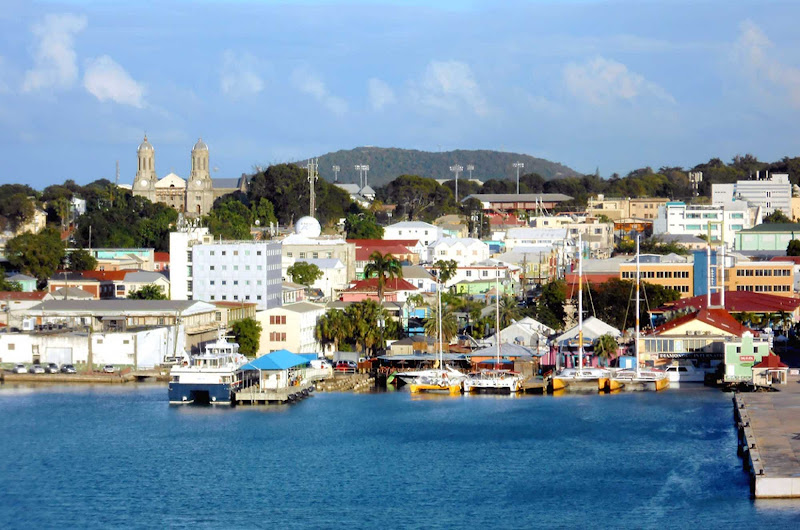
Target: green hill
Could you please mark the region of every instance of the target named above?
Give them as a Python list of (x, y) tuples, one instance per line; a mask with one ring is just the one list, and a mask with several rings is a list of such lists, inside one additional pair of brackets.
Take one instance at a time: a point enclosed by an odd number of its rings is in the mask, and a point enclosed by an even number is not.
[[(449, 171), (449, 167), (457, 163), (465, 168), (460, 178), (468, 178), (469, 172), (465, 170), (468, 164), (474, 165), (473, 178), (485, 181), (489, 179), (512, 178), (516, 176), (516, 171), (512, 164), (517, 161), (526, 164), (519, 174), (537, 173), (547, 180), (571, 176), (580, 176), (577, 172), (561, 164), (522, 154), (485, 150), (459, 150), (443, 152), (430, 152), (397, 148), (360, 147), (350, 150), (343, 150), (319, 156), (319, 171), (322, 178), (332, 182), (334, 178), (332, 166), (337, 165), (341, 168), (339, 174), (339, 182), (348, 183), (358, 183), (358, 172), (353, 168), (357, 164), (369, 164), (368, 183), (373, 187), (381, 186), (404, 174), (410, 174), (434, 178), (453, 178), (453, 173)], [(305, 160), (296, 163), (303, 166), (307, 164)]]

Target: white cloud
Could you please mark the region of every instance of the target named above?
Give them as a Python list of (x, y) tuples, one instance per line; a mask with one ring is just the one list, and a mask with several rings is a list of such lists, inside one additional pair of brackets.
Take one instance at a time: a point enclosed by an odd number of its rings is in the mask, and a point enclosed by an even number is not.
[(675, 103), (674, 98), (660, 86), (645, 79), (642, 75), (629, 71), (624, 64), (598, 56), (582, 64), (569, 63), (563, 70), (563, 77), (567, 89), (577, 98), (596, 105), (605, 105), (617, 100), (626, 100), (630, 101), (642, 97), (653, 97), (671, 103)]
[(84, 88), (102, 102), (107, 101), (112, 101), (120, 104), (129, 105), (140, 108), (144, 106), (144, 97), (145, 89), (143, 85), (135, 80), (117, 63), (106, 55), (87, 61), (83, 81)]
[(774, 45), (758, 26), (749, 20), (741, 23), (741, 33), (735, 47), (738, 63), (747, 69), (750, 78), (755, 80), (762, 90), (768, 90), (770, 85), (784, 89), (792, 105), (800, 108), (800, 69), (784, 64), (768, 53)]
[(370, 103), (373, 109), (377, 111), (382, 110), (385, 106), (396, 103), (396, 97), (393, 90), (388, 84), (381, 80), (376, 78), (372, 78), (368, 80), (368, 95)]
[(328, 90), (325, 84), (315, 73), (303, 68), (297, 68), (292, 74), (292, 83), (302, 92), (310, 95), (313, 97), (332, 113), (341, 116), (347, 112), (347, 104), (345, 100), (331, 94)]
[(488, 114), (489, 108), (468, 64), (457, 61), (431, 61), (427, 67), (422, 80), (419, 84), (412, 84), (412, 96), (419, 104), (455, 112), (462, 104), (466, 104), (476, 115), (483, 116)]
[(220, 85), (222, 93), (234, 99), (256, 94), (262, 91), (265, 87), (265, 83), (260, 76), (258, 70), (258, 60), (252, 55), (248, 53), (237, 54), (231, 50), (226, 50), (223, 54), (223, 61), (220, 79)]
[(74, 45), (74, 36), (87, 27), (87, 17), (69, 14), (53, 15), (46, 15), (41, 23), (34, 24), (32, 32), (38, 40), (34, 55), (34, 68), (26, 72), (22, 87), (23, 92), (27, 92), (50, 88), (67, 88), (73, 85), (78, 77), (78, 70)]

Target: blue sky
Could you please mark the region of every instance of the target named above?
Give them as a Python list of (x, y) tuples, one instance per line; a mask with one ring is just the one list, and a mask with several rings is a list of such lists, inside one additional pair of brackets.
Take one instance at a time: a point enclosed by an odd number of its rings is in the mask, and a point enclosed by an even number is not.
[[(209, 144), (216, 177), (235, 177), (255, 167), (365, 145), (429, 150), (492, 149), (521, 152), (561, 162), (583, 172), (622, 173), (644, 166), (689, 166), (717, 156), (725, 160), (749, 152), (766, 161), (800, 154), (800, 49), (795, 24), (800, 17), (800, 4), (795, 2), (649, 1), (383, 2), (117, 1), (38, 2), (5, 0), (0, 17), (0, 182), (26, 182), (38, 188), (70, 178), (82, 183), (114, 175), (115, 161), (120, 163), (121, 182), (131, 182), (136, 168), (135, 150), (145, 131), (156, 150), (157, 174), (188, 174), (190, 149), (200, 135)], [(476, 178), (503, 172), (498, 168), (476, 168)]]

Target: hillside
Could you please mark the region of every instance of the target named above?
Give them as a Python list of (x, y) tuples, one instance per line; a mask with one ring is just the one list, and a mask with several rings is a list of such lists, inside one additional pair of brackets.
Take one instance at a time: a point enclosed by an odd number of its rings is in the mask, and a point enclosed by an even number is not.
[[(369, 164), (368, 182), (372, 187), (383, 186), (401, 174), (410, 174), (435, 178), (453, 178), (453, 173), (449, 171), (449, 167), (457, 163), (465, 168), (460, 178), (469, 177), (465, 167), (469, 164), (474, 165), (473, 178), (483, 180), (516, 177), (516, 171), (512, 164), (520, 161), (526, 165), (520, 174), (537, 173), (547, 180), (570, 176), (579, 176), (577, 172), (561, 164), (522, 154), (485, 150), (459, 150), (443, 152), (430, 152), (395, 148), (360, 147), (350, 150), (343, 150), (319, 156), (319, 170), (321, 177), (331, 182), (334, 180), (333, 165), (340, 165), (339, 181), (346, 183), (358, 182), (358, 172), (353, 168), (357, 164)], [(307, 164), (305, 160), (296, 163), (303, 166)]]

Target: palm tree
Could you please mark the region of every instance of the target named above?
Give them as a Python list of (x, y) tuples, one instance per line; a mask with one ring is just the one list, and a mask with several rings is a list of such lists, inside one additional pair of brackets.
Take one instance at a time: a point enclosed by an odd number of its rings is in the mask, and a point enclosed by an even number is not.
[(379, 301), (382, 305), (385, 286), (387, 279), (399, 278), (403, 277), (402, 267), (400, 263), (391, 253), (383, 254), (376, 249), (369, 257), (370, 261), (364, 268), (365, 278), (377, 277)]
[(440, 283), (444, 285), (456, 274), (458, 267), (457, 261), (450, 259), (452, 260), (439, 260), (434, 263), (434, 268), (438, 270), (437, 276)]
[(500, 302), (500, 323), (501, 329), (504, 329), (520, 318), (520, 311), (516, 303), (516, 299), (511, 296), (503, 296)]
[(379, 317), (386, 321), (389, 317), (388, 312), (381, 307), (374, 300), (368, 299), (366, 300), (352, 304), (345, 309), (345, 316), (349, 323), (348, 327), (349, 337), (355, 341), (357, 347), (362, 351), (373, 350), (376, 345), (382, 346), (381, 342), (382, 334), (378, 324)]
[(333, 309), (327, 312), (319, 318), (315, 331), (315, 336), (323, 345), (328, 344), (333, 344), (335, 350), (338, 350), (339, 344), (351, 336), (350, 327), (350, 322), (342, 311)]
[[(449, 344), (450, 340), (458, 333), (458, 324), (455, 315), (449, 306), (445, 306), (442, 311), (442, 340), (444, 344)], [(426, 336), (438, 338), (439, 329), (438, 328), (438, 308), (432, 308), (429, 317), (424, 326)]]
[(594, 340), (594, 352), (599, 359), (605, 359), (605, 365), (608, 366), (610, 358), (618, 349), (618, 344), (615, 338), (609, 334), (605, 334)]

